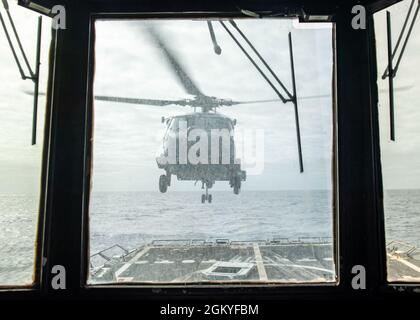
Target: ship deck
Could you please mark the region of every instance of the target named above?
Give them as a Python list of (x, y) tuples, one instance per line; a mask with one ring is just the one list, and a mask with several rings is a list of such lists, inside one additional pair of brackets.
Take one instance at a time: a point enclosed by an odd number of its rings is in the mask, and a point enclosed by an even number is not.
[(388, 281), (393, 282), (420, 282), (420, 250), (414, 246), (400, 241), (392, 241), (387, 245), (388, 277)]
[[(279, 240), (268, 242), (264, 241), (244, 242), (232, 242), (220, 239), (214, 242), (196, 241), (156, 241), (128, 253), (110, 258), (100, 267), (92, 267), (92, 276), (91, 281), (95, 283), (120, 282), (139, 282), (183, 283), (194, 282), (256, 282), (260, 281), (271, 282), (335, 282), (335, 273), (332, 247), (331, 243), (322, 241), (312, 242), (286, 242)], [(103, 258), (103, 253), (92, 258)], [(115, 246), (117, 250), (122, 248)]]
[[(90, 282), (94, 284), (119, 283), (168, 283), (172, 284), (216, 282), (224, 282), (253, 283), (257, 282), (290, 283), (315, 283), (336, 282), (336, 275), (332, 243), (321, 238), (317, 240), (296, 241), (284, 240), (241, 242), (232, 242), (220, 239), (214, 242), (209, 242), (198, 240), (155, 241), (134, 250), (128, 251), (117, 245), (102, 251), (91, 257), (91, 275)], [(415, 251), (397, 250), (393, 247), (388, 247), (388, 278), (392, 281), (407, 281), (420, 280), (420, 256)]]

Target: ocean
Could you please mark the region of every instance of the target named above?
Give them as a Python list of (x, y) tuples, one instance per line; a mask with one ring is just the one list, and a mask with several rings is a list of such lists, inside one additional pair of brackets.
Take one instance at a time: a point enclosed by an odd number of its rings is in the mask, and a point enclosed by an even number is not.
[[(154, 192), (102, 192), (92, 194), (90, 212), (90, 250), (92, 254), (116, 244), (132, 249), (155, 240), (198, 239), (213, 241), (217, 239), (242, 240), (267, 240), (275, 238), (332, 237), (333, 223), (331, 205), (331, 191), (244, 191), (238, 197), (229, 192), (212, 192), (213, 204), (201, 203), (201, 192), (169, 192), (165, 194)], [(37, 217), (35, 212), (39, 201), (34, 195), (0, 195), (0, 284), (21, 284), (31, 282)], [(404, 241), (420, 247), (420, 190), (393, 190), (386, 192), (385, 199), (387, 241), (396, 240)]]

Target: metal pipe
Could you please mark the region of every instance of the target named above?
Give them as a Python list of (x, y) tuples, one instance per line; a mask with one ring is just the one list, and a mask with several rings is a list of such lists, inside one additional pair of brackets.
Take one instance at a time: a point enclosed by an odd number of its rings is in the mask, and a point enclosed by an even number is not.
[(34, 82), (34, 98), (33, 111), (32, 134), (32, 145), (36, 144), (37, 123), (38, 103), (39, 90), (40, 60), (41, 47), (42, 25), (42, 16), (39, 16), (38, 21), (37, 44), (36, 52), (36, 56)]
[(387, 11), (387, 34), (388, 56), (388, 60), (389, 74), (388, 78), (389, 82), (389, 95), (390, 117), (390, 139), (395, 142), (395, 126), (394, 103), (394, 88), (393, 81), (395, 74), (394, 75), (392, 52), (392, 45), (391, 22), (391, 15), (389, 11)]
[(6, 11), (8, 18), (16, 39), (18, 45), (24, 60), (30, 74), (31, 78), (34, 78), (35, 76), (32, 70), (26, 55), (22, 45), (18, 34), (13, 20), (11, 16), (10, 12), (7, 8)]
[(289, 40), (289, 47), (291, 66), (292, 81), (293, 93), (293, 101), (295, 113), (296, 128), (297, 140), (298, 150), (299, 160), (300, 172), (302, 173), (304, 172), (303, 159), (301, 141), (300, 125), (299, 121), (298, 102), (297, 104), (296, 86), (295, 71), (294, 64), (293, 49), (292, 36), (290, 31), (288, 36)]
[[(394, 58), (397, 51), (401, 42), (402, 38), (408, 23), (409, 18), (411, 14), (415, 1), (416, 0), (412, 0), (408, 11), (402, 28), (395, 47), (392, 53), (392, 59)], [(382, 76), (382, 79), (385, 79), (389, 74), (389, 66), (387, 66)]]
[(220, 47), (217, 42), (214, 31), (211, 21), (207, 21), (208, 26), (211, 38), (213, 44), (214, 52), (218, 55), (220, 55), (222, 51)]
[(20, 73), (23, 80), (27, 79), (27, 78), (21, 66), (15, 50), (9, 34), (7, 30), (7, 28), (1, 13), (0, 14), (0, 21), (4, 30), (6, 37), (7, 40), (12, 51), (13, 56), (18, 67)]
[(407, 44), (412, 32), (414, 26), (419, 12), (420, 10), (420, 0), (419, 3), (414, 14), (414, 16), (409, 28), (408, 33), (406, 37), (400, 54), (395, 67), (394, 72), (394, 77), (399, 67), (401, 60), (406, 48)]

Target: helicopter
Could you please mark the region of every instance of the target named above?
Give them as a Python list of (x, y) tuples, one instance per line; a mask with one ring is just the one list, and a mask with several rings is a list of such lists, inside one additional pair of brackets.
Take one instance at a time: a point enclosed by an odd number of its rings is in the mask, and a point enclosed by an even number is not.
[[(193, 95), (194, 99), (167, 100), (141, 99), (95, 95), (95, 100), (103, 101), (160, 106), (176, 105), (194, 108), (193, 113), (169, 117), (162, 117), (162, 121), (166, 126), (166, 132), (163, 138), (163, 145), (162, 152), (156, 159), (158, 167), (166, 172), (159, 177), (159, 192), (166, 193), (171, 184), (172, 176), (176, 176), (178, 180), (201, 182), (202, 186), (206, 193), (201, 195), (201, 202), (212, 203), (212, 195), (208, 192), (214, 185), (216, 181), (227, 181), (235, 194), (240, 194), (242, 182), (246, 180), (246, 171), (241, 169), (240, 159), (236, 158), (234, 135), (234, 129), (236, 125), (236, 119), (232, 119), (216, 111), (219, 107), (262, 102), (268, 102), (274, 100), (248, 101), (236, 101), (207, 96), (200, 90), (172, 51), (153, 28), (149, 27), (148, 32), (161, 50), (171, 69), (188, 94)], [(191, 152), (195, 145), (199, 143), (199, 138), (192, 142), (189, 135), (194, 131), (201, 130), (202, 135), (209, 137), (204, 149), (200, 149), (193, 155), (200, 157), (199, 161), (191, 161)], [(212, 145), (211, 138), (214, 132), (221, 133), (222, 144)], [(179, 145), (185, 144), (186, 156), (180, 155)], [(181, 136), (183, 123), (185, 127), (185, 138)], [(175, 149), (172, 159), (168, 155)], [(201, 157), (199, 153), (206, 154), (205, 158)]]
[[(209, 191), (214, 185), (216, 181), (223, 181), (228, 182), (235, 195), (240, 194), (242, 182), (246, 181), (246, 171), (242, 170), (240, 159), (236, 158), (236, 149), (234, 137), (234, 129), (237, 123), (236, 119), (232, 119), (218, 112), (217, 109), (223, 107), (230, 107), (243, 104), (265, 103), (278, 101), (283, 103), (294, 102), (297, 109), (296, 94), (290, 94), (277, 77), (275, 77), (288, 95), (287, 99), (278, 91), (253, 60), (250, 61), (257, 69), (278, 95), (280, 99), (241, 101), (220, 98), (206, 95), (199, 88), (175, 54), (156, 30), (152, 26), (148, 26), (147, 31), (153, 41), (161, 51), (170, 69), (186, 92), (194, 98), (190, 99), (169, 100), (155, 99), (149, 99), (96, 95), (94, 100), (122, 103), (156, 106), (181, 106), (193, 108), (193, 112), (168, 118), (162, 117), (162, 121), (166, 126), (166, 132), (163, 138), (163, 146), (161, 154), (156, 158), (158, 168), (164, 170), (164, 174), (160, 175), (158, 183), (160, 193), (166, 193), (171, 184), (172, 176), (176, 176), (177, 180), (201, 182), (201, 188), (206, 191), (201, 195), (201, 203), (211, 203), (213, 198)], [(215, 53), (220, 55), (221, 49), (217, 42), (211, 21), (207, 21)], [(303, 172), (303, 166), (300, 142), (300, 133), (296, 111), (297, 130), (301, 172)], [(248, 58), (252, 59), (234, 37), (221, 20), (222, 25)], [(212, 142), (214, 132), (221, 135), (222, 143), (215, 146)], [(256, 50), (245, 36), (239, 32), (255, 52)], [(273, 72), (261, 56), (257, 54), (272, 74)], [(229, 22), (236, 28), (238, 28), (234, 21)], [(294, 82), (294, 71), (292, 68)]]

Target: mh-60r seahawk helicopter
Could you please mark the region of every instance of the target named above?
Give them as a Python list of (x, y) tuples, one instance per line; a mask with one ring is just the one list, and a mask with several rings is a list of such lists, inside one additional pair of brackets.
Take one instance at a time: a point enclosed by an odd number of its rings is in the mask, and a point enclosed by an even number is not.
[[(178, 180), (201, 182), (202, 187), (205, 191), (201, 198), (202, 203), (207, 202), (212, 203), (212, 196), (208, 191), (216, 181), (228, 181), (235, 195), (240, 193), (242, 182), (246, 180), (246, 171), (241, 169), (240, 160), (236, 158), (234, 135), (234, 130), (236, 123), (236, 119), (232, 119), (217, 112), (217, 108), (236, 105), (279, 101), (284, 103), (291, 102), (295, 103), (295, 110), (299, 155), (301, 172), (303, 172), (303, 166), (301, 150), (299, 125), (296, 95), (291, 38), (289, 33), (289, 41), (292, 70), (293, 94), (288, 91), (258, 52), (238, 27), (234, 21), (229, 21), (251, 48), (285, 91), (288, 97), (286, 98), (281, 94), (236, 38), (223, 21), (219, 21), (223, 27), (258, 71), (270, 85), (280, 98), (275, 100), (237, 101), (229, 99), (222, 99), (205, 95), (197, 86), (179, 60), (154, 28), (149, 26), (148, 31), (155, 44), (160, 48), (170, 68), (187, 93), (194, 96), (194, 99), (165, 100), (133, 98), (109, 96), (95, 96), (95, 100), (134, 104), (158, 106), (167, 106), (174, 105), (190, 107), (194, 109), (193, 113), (166, 118), (162, 116), (162, 122), (166, 124), (167, 128), (163, 141), (163, 153), (156, 158), (158, 167), (166, 172), (159, 177), (159, 191), (165, 193), (171, 184), (172, 175), (176, 176)], [(211, 136), (214, 130), (227, 132), (229, 143), (227, 148), (223, 144), (214, 149), (210, 138), (206, 145), (208, 149), (205, 157), (206, 161), (192, 162), (181, 154), (180, 145), (184, 143), (180, 137), (182, 123), (187, 135), (193, 130), (200, 130)], [(209, 20), (208, 25), (215, 53), (220, 55), (221, 49), (216, 41), (212, 24)], [(188, 155), (199, 139), (192, 141), (187, 138), (184, 150)], [(168, 157), (171, 150), (175, 150), (176, 154), (172, 161), (168, 161)], [(221, 161), (226, 151), (229, 156), (227, 161)], [(220, 158), (215, 163), (213, 158)], [(197, 150), (198, 154), (203, 150)]]

